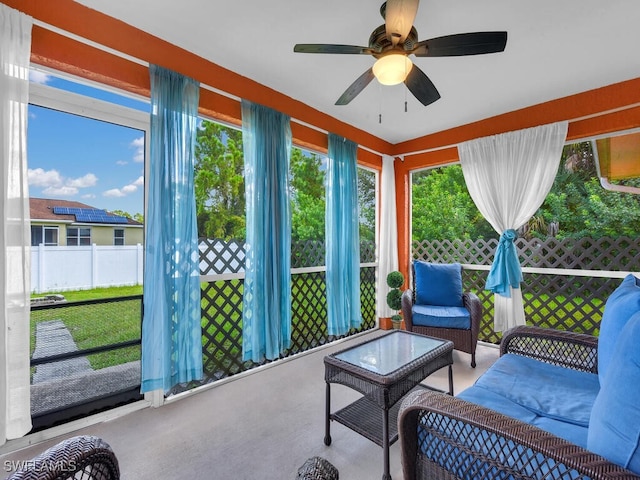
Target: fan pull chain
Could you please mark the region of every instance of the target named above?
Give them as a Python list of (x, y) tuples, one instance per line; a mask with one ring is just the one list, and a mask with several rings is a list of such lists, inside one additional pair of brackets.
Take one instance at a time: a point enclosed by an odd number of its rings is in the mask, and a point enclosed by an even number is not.
[(379, 100), (379, 124), (382, 124), (382, 115), (381, 111), (382, 95), (382, 88), (380, 83), (378, 83), (378, 88), (379, 92), (378, 96)]
[[(404, 92), (405, 99), (404, 104), (404, 110), (406, 114), (408, 110), (407, 95), (407, 89), (405, 85)], [(406, 64), (405, 62), (405, 80), (408, 74)]]

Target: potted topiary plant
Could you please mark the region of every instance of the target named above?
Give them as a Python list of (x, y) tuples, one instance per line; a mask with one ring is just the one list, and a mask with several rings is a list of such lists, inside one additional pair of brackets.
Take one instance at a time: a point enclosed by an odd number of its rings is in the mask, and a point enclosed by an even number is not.
[[(404, 277), (402, 273), (398, 271), (392, 271), (387, 276), (386, 280), (387, 284), (391, 289), (388, 293), (386, 298), (387, 304), (392, 310), (399, 312), (401, 308), (401, 304), (402, 290), (399, 289), (404, 283)], [(392, 325), (394, 329), (399, 329), (402, 321), (402, 316), (398, 313), (391, 317)]]

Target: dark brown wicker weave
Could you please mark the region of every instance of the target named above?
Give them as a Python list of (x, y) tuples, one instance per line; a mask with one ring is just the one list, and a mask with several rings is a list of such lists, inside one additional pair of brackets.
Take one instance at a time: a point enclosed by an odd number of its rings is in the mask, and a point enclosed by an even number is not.
[[(471, 355), (471, 365), (474, 369), (476, 365), (475, 355), (479, 329), (482, 317), (482, 305), (480, 300), (475, 294), (468, 292), (463, 293), (463, 305), (469, 310), (471, 325), (469, 330), (462, 329), (431, 327), (413, 325), (412, 318), (412, 307), (415, 302), (415, 292), (411, 289), (406, 289), (402, 296), (402, 311), (406, 329), (413, 332), (425, 335), (444, 339), (452, 341), (456, 350), (462, 351)], [(412, 278), (415, 278), (414, 266), (412, 264)]]
[(316, 456), (308, 459), (298, 470), (297, 480), (339, 480), (339, 473), (335, 466), (325, 459), (321, 457)]
[[(405, 480), (426, 479), (565, 479), (640, 479), (640, 477), (600, 456), (533, 426), (483, 407), (457, 398), (430, 391), (413, 392), (402, 401), (398, 422), (404, 476)], [(584, 371), (597, 372), (597, 340), (593, 337), (532, 327), (517, 327), (505, 333), (501, 346), (501, 353), (516, 353)]]
[[(390, 479), (389, 447), (398, 439), (397, 424), (397, 416), (401, 399), (414, 388), (428, 388), (419, 384), (434, 372), (446, 366), (449, 370), (449, 393), (453, 395), (453, 382), (451, 366), (453, 362), (453, 345), (451, 341), (443, 340), (429, 352), (417, 357), (400, 368), (388, 374), (380, 374), (342, 360), (338, 357), (345, 349), (324, 357), (326, 389), (325, 432), (324, 442), (327, 446), (331, 444), (330, 425), (331, 420), (337, 421), (372, 441), (383, 448), (383, 479)], [(343, 384), (365, 395), (337, 412), (331, 413), (331, 383)], [(403, 331), (396, 330), (386, 335), (410, 336), (415, 334)], [(378, 337), (351, 348), (356, 348), (366, 344), (376, 342), (383, 337)]]
[(22, 467), (18, 469), (6, 480), (61, 480), (65, 479), (84, 480), (118, 480), (120, 476), (118, 460), (110, 446), (100, 438), (92, 436), (78, 436), (68, 439), (52, 447), (33, 459), (22, 463)]

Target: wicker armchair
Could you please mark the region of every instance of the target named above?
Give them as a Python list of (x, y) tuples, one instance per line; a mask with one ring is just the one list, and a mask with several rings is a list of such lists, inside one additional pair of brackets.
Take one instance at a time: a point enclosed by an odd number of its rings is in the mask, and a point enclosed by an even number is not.
[[(466, 329), (416, 325), (413, 322), (413, 307), (416, 301), (415, 288), (405, 290), (401, 298), (402, 312), (406, 329), (413, 332), (452, 341), (456, 350), (462, 351), (471, 355), (471, 367), (475, 368), (476, 364), (475, 355), (479, 329), (482, 318), (482, 305), (479, 299), (475, 294), (466, 291), (462, 295), (462, 302), (464, 307), (469, 311), (470, 317), (470, 328)], [(413, 263), (411, 267), (412, 273), (412, 278), (416, 279), (414, 266)]]
[(21, 466), (6, 480), (61, 480), (67, 479), (82, 480), (118, 480), (120, 476), (118, 460), (110, 446), (100, 438), (92, 436), (77, 436), (68, 439), (52, 447), (31, 460), (24, 462), (20, 462)]
[[(414, 392), (405, 398), (401, 406), (398, 421), (404, 480), (429, 479), (476, 479), (480, 478), (539, 479), (640, 479), (637, 475), (596, 454), (536, 427), (458, 398), (432, 391)], [(501, 344), (501, 353), (516, 353), (554, 364), (589, 372), (597, 372), (597, 339), (591, 336), (531, 327), (519, 327), (506, 333)]]

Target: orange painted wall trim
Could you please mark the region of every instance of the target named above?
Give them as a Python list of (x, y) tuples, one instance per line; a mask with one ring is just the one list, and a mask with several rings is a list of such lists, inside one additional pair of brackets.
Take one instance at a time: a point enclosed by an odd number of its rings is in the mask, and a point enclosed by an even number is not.
[[(569, 120), (601, 115), (605, 112), (620, 109), (626, 109), (629, 105), (640, 105), (640, 78), (618, 83), (535, 105), (443, 131), (394, 145), (392, 155), (400, 155), (412, 152), (417, 152), (439, 148), (443, 146), (456, 145), (461, 142), (496, 134), (528, 128), (564, 120)], [(598, 127), (592, 134), (602, 133)]]
[(408, 287), (409, 281), (409, 267), (411, 243), (410, 232), (410, 197), (410, 171), (407, 167), (406, 162), (402, 162), (397, 157), (394, 163), (396, 197), (396, 209), (397, 221), (398, 261), (399, 271), (405, 276), (405, 287)]
[[(391, 149), (391, 144), (369, 133), (338, 120), (303, 103), (158, 38), (137, 29), (119, 20), (107, 16), (71, 0), (58, 0), (54, 2), (37, 0), (2, 0), (6, 5), (21, 11), (45, 23), (148, 63), (158, 64), (193, 78), (200, 82), (239, 98), (243, 98), (269, 107), (323, 130), (338, 134), (372, 150), (384, 153)], [(133, 74), (134, 66), (120, 70), (123, 64), (120, 58), (97, 49), (92, 49), (100, 54), (79, 59), (74, 55), (83, 48), (71, 46), (80, 42), (49, 32), (44, 28), (35, 26), (32, 40), (33, 58), (34, 62), (93, 80), (100, 78), (109, 80), (107, 84), (141, 94), (149, 88), (148, 75)], [(203, 105), (204, 109), (217, 118), (215, 106)], [(229, 112), (219, 112), (221, 116), (237, 123), (240, 117), (230, 118)], [(145, 68), (132, 62), (127, 63), (134, 65)]]
[[(567, 135), (567, 141), (571, 141), (638, 128), (640, 124), (640, 106), (633, 106), (626, 109), (599, 115), (589, 118), (570, 122)], [(418, 170), (423, 168), (441, 166), (459, 161), (457, 146), (410, 155), (404, 156), (404, 170)]]

